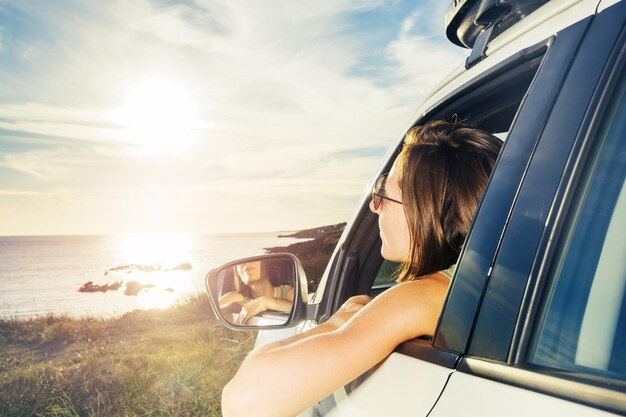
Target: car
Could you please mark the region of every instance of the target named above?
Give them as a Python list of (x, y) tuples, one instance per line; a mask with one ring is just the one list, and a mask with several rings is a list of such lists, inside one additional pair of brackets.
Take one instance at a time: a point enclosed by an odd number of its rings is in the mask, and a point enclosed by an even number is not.
[[(505, 142), (463, 248), (434, 336), (405, 341), (380, 365), (301, 414), (305, 416), (517, 416), (540, 415), (597, 416), (626, 414), (626, 51), (626, 0), (454, 0), (445, 17), (448, 40), (472, 51), (464, 64), (440, 83), (420, 106), (414, 126), (431, 120), (455, 118), (499, 136)], [(209, 273), (206, 284), (216, 313), (231, 329), (261, 329), (257, 345), (305, 330), (329, 318), (351, 295), (364, 294), (375, 296), (395, 284), (387, 279), (394, 266), (380, 256), (381, 244), (376, 215), (368, 209), (370, 194), (365, 194), (342, 236), (315, 293), (308, 295), (302, 267), (295, 256), (277, 254), (234, 261)], [(292, 309), (276, 318), (243, 324), (223, 317), (217, 304), (227, 269), (239, 262), (289, 262), (292, 268), (290, 285), (295, 289)], [(402, 140), (394, 142), (374, 179), (390, 169)]]

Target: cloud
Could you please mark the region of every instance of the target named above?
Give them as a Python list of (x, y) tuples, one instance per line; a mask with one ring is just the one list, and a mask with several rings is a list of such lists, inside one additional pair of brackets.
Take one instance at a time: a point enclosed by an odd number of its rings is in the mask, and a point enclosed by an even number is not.
[(114, 5), (112, 12), (118, 22), (129, 29), (157, 39), (162, 42), (178, 46), (185, 46), (197, 48), (210, 48), (216, 36), (225, 34), (229, 29), (218, 16), (224, 17), (224, 13), (229, 11), (217, 1), (213, 6), (218, 6), (222, 13), (211, 13), (207, 10), (193, 5), (183, 4), (168, 5), (159, 7), (147, 1), (138, 0), (129, 2), (119, 2)]
[(68, 195), (68, 190), (64, 189), (56, 189), (39, 191), (25, 190), (4, 189), (0, 189), (0, 197), (35, 197), (39, 199), (43, 197), (48, 198), (55, 198), (64, 197)]
[(23, 190), (14, 190), (0, 189), (0, 196), (34, 196), (38, 197), (42, 195), (44, 193), (39, 192)]
[(0, 160), (0, 167), (18, 172), (35, 178), (44, 184), (54, 182), (59, 179), (68, 177), (72, 174), (70, 166), (66, 164), (67, 160), (64, 157), (65, 150), (37, 150), (15, 153), (8, 153), (2, 156)]
[[(417, 29), (432, 20), (422, 7), (419, 7), (402, 22), (398, 37), (389, 44), (386, 49), (387, 57), (395, 63), (391, 68), (391, 74), (401, 80), (398, 85), (407, 84), (415, 87), (411, 91), (412, 96), (418, 95), (423, 96), (433, 87), (433, 80), (437, 81), (463, 63), (468, 51), (458, 48), (450, 48), (449, 43), (441, 38), (423, 32)], [(404, 94), (396, 90), (401, 100), (408, 100), (410, 95)], [(443, 23), (440, 29), (443, 33)]]
[(354, 158), (365, 157), (379, 157), (387, 152), (387, 147), (379, 146), (372, 146), (370, 147), (364, 147), (349, 149), (332, 153), (330, 157), (342, 159), (356, 157)]
[[(237, 207), (237, 196), (246, 195), (259, 201), (261, 212), (246, 221), (215, 221), (212, 227), (250, 227), (260, 216), (295, 225), (307, 212), (309, 225), (331, 216), (343, 221), (381, 163), (386, 150), (399, 140), (422, 96), (441, 76), (460, 64), (464, 53), (442, 39), (443, 29), (433, 27), (433, 10), (442, 8), (436, 0), (421, 3), (343, 0), (327, 2), (297, 1), (198, 0), (181, 4), (133, 0), (97, 4), (69, 1), (53, 4), (45, 2), (8, 3), (0, 7), (0, 14), (21, 19), (24, 25), (9, 25), (0, 30), (0, 52), (12, 58), (0, 64), (0, 83), (11, 88), (0, 91), (0, 166), (29, 177), (23, 192), (66, 187), (72, 198), (93, 208), (95, 220), (99, 209), (124, 216), (121, 206), (141, 203), (142, 190), (158, 190), (145, 201), (170, 200), (183, 215), (178, 226), (189, 229), (200, 214), (184, 206), (206, 204), (222, 215), (245, 212)], [(125, 104), (125, 98), (134, 85), (155, 76), (180, 84), (188, 93), (194, 109), (191, 145), (163, 153), (150, 152), (128, 136), (128, 130), (116, 115)], [(368, 21), (385, 18), (385, 25), (367, 25)], [(81, 228), (89, 226), (89, 217), (84, 218)], [(9, 182), (5, 189), (18, 189)], [(208, 219), (199, 226), (209, 228)], [(223, 197), (212, 200), (214, 192)]]
[(78, 141), (103, 142), (118, 141), (124, 140), (119, 134), (120, 126), (115, 126), (115, 122), (101, 112), (87, 110), (80, 108), (42, 103), (9, 103), (0, 107), (0, 129), (16, 132), (32, 134), (31, 136), (72, 139)]

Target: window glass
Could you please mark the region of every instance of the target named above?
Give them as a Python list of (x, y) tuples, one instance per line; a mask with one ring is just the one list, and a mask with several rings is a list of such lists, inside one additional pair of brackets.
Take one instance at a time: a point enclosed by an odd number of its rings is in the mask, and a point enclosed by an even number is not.
[(508, 131), (504, 132), (498, 132), (492, 133), (492, 134), (500, 139), (504, 142), (505, 142), (508, 137), (509, 133)]
[(533, 341), (530, 360), (534, 364), (553, 368), (601, 375), (617, 379), (626, 379), (626, 304), (625, 300), (626, 280), (626, 188), (624, 182), (626, 171), (626, 120), (625, 79), (616, 90), (616, 97), (613, 101), (583, 173), (564, 227), (559, 243), (540, 315), (539, 325)]
[(400, 267), (400, 263), (386, 260), (383, 260), (381, 267), (378, 272), (375, 278), (372, 288), (375, 289), (378, 287), (386, 287), (394, 285), (398, 276), (398, 272)]

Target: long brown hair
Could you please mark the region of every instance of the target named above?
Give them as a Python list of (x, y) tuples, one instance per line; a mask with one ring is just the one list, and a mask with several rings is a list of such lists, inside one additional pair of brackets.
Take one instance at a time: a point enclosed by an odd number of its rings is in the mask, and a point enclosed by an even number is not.
[(254, 295), (251, 287), (244, 283), (241, 277), (242, 274), (241, 269), (242, 264), (238, 264), (233, 266), (235, 290), (243, 295), (246, 299), (253, 299)]
[(408, 259), (403, 262), (397, 281), (409, 281), (448, 268), (457, 261), (479, 202), (503, 142), (489, 133), (460, 124), (443, 121), (433, 121), (413, 128), (406, 133), (402, 150), (398, 156), (400, 188), (410, 235), (410, 249)]

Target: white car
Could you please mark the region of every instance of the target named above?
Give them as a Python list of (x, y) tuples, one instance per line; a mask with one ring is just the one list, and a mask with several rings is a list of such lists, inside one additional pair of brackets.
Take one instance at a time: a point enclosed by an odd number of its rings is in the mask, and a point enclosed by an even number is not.
[[(593, 416), (626, 414), (626, 151), (626, 0), (454, 0), (446, 17), (447, 36), (454, 43), (472, 49), (464, 65), (444, 80), (421, 105), (415, 124), (456, 116), (502, 138), (505, 142), (462, 253), (433, 339), (407, 340), (379, 366), (304, 412), (302, 416)], [(215, 311), (232, 328), (261, 328), (259, 343), (298, 332), (327, 319), (349, 297), (358, 294), (376, 295), (394, 284), (386, 281), (389, 264), (381, 258), (377, 216), (368, 210), (369, 195), (364, 195), (352, 221), (348, 223), (316, 292), (307, 296), (304, 274), (297, 259), (290, 255), (271, 255), (244, 260), (290, 263), (289, 279), (296, 292), (292, 310), (264, 321), (242, 324), (221, 314), (217, 301), (227, 280), (224, 271), (242, 259), (212, 272), (207, 280)], [(388, 171), (399, 146), (397, 141), (387, 154), (387, 162), (371, 178)]]

